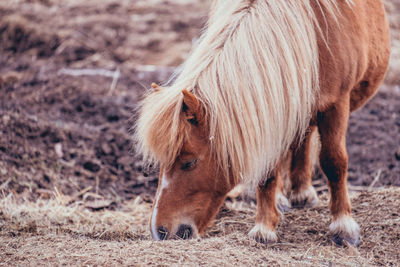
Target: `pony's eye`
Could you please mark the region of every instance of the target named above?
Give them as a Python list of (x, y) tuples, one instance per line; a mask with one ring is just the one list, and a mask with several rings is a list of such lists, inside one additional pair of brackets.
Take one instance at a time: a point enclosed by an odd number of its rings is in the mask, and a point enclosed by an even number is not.
[(191, 169), (197, 164), (198, 160), (198, 159), (194, 159), (196, 160), (189, 161), (182, 164), (181, 167), (182, 170), (189, 170)]

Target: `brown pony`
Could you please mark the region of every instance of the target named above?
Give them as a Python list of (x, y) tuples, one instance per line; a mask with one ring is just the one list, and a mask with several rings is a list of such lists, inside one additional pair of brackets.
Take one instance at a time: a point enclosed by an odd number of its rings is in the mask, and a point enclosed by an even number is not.
[(153, 84), (154, 89), (143, 100), (135, 132), (138, 149), (148, 162), (160, 164), (159, 186), (155, 198), (150, 224), (153, 239), (161, 240), (177, 236), (184, 239), (202, 235), (220, 208), (228, 192), (239, 183), (250, 183), (257, 186), (257, 209), (256, 224), (248, 235), (261, 242), (273, 242), (277, 240), (276, 230), (279, 216), (277, 207), (286, 208), (290, 205), (284, 194), (282, 176), (286, 158), (290, 157), (291, 205), (303, 207), (316, 205), (318, 198), (311, 184), (312, 166), (312, 135), (318, 131), (320, 137), (319, 164), (327, 177), (331, 195), (330, 208), (333, 217), (329, 233), (336, 243), (341, 244), (344, 240), (353, 245), (360, 244), (359, 227), (351, 216), (349, 199), (346, 185), (348, 164), (345, 139), (350, 112), (360, 107), (376, 93), (387, 68), (390, 51), (389, 31), (382, 0), (274, 0), (216, 0), (213, 5), (207, 29), (170, 87), (162, 88)]

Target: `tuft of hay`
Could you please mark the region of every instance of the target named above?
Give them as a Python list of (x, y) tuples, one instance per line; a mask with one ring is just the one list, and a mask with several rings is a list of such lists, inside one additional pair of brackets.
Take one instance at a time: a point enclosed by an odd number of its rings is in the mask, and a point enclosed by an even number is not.
[(0, 224), (2, 231), (6, 230), (8, 234), (17, 235), (22, 232), (26, 232), (37, 235), (58, 234), (67, 233), (74, 236), (84, 236), (95, 239), (111, 240), (136, 239), (142, 239), (146, 237), (145, 230), (146, 220), (138, 221), (138, 218), (145, 218), (149, 211), (148, 207), (144, 205), (137, 205), (141, 201), (139, 196), (129, 208), (128, 212), (123, 210), (117, 211), (103, 210), (99, 212), (92, 212), (84, 206), (82, 202), (76, 202), (69, 206), (58, 199), (45, 200), (40, 199), (35, 202), (23, 201), (15, 199), (12, 194), (0, 200)]
[(150, 213), (150, 204), (136, 200), (125, 204), (120, 211), (89, 212), (77, 203), (67, 207), (59, 204), (56, 200), (39, 200), (35, 203), (23, 201), (19, 202), (10, 196), (2, 199), (0, 203), (0, 261), (5, 264), (18, 265), (36, 265), (45, 262), (51, 265), (154, 265), (154, 264), (191, 266), (196, 265), (228, 266), (237, 265), (248, 266), (261, 264), (271, 266), (286, 265), (317, 266), (366, 266), (373, 265), (396, 266), (400, 261), (400, 255), (397, 250), (400, 245), (400, 188), (394, 188), (371, 192), (363, 192), (351, 195), (354, 216), (361, 226), (363, 241), (359, 248), (334, 246), (327, 237), (328, 226), (330, 222), (330, 215), (327, 207), (328, 197), (324, 194), (318, 207), (304, 210), (293, 210), (282, 218), (278, 229), (279, 243), (268, 245), (260, 244), (248, 238), (246, 233), (253, 227), (256, 207), (254, 203), (238, 202), (227, 202), (214, 224), (203, 239), (185, 241), (181, 240), (172, 240), (161, 242), (152, 241), (147, 228), (147, 220)]

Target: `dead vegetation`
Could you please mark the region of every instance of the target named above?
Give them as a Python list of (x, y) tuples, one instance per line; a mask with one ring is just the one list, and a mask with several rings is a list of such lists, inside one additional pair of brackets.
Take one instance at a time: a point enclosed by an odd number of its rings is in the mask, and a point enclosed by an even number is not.
[[(11, 194), (7, 197), (2, 199), (0, 203), (2, 219), (2, 230), (7, 230), (9, 235), (18, 235), (24, 232), (44, 236), (50, 234), (69, 234), (75, 236), (81, 236), (95, 239), (110, 240), (139, 239), (143, 238), (143, 231), (139, 231), (136, 227), (141, 228), (146, 224), (144, 220), (140, 220), (148, 210), (148, 206), (142, 203), (140, 197), (133, 201), (129, 207), (129, 212), (123, 209), (116, 211), (107, 210), (102, 212), (95, 212), (81, 201), (71, 203), (67, 204), (62, 197), (58, 196), (49, 200), (38, 200), (34, 202), (25, 201), (21, 200), (17, 201)], [(101, 204), (101, 199), (96, 202)]]
[(300, 264), (304, 266), (367, 266), (372, 265), (395, 266), (400, 262), (400, 255), (397, 250), (400, 245), (400, 189), (387, 189), (374, 192), (361, 192), (351, 196), (355, 218), (361, 223), (363, 242), (358, 249), (350, 247), (340, 248), (332, 244), (326, 236), (330, 218), (327, 206), (327, 194), (321, 195), (322, 200), (318, 207), (305, 210), (293, 210), (285, 215), (278, 228), (280, 239), (278, 243), (270, 245), (259, 244), (247, 237), (247, 233), (254, 223), (255, 205), (244, 202), (227, 202), (214, 224), (203, 239), (186, 241), (175, 240), (160, 242), (152, 242), (147, 227), (147, 216), (150, 210), (150, 204), (143, 202), (138, 198), (127, 203), (118, 211), (105, 210), (97, 212), (91, 212), (78, 202), (65, 206), (60, 204), (57, 198), (49, 200), (39, 200), (35, 203), (18, 200), (11, 195), (0, 200), (0, 261), (6, 264), (19, 265), (39, 265), (45, 260), (48, 265), (66, 264), (71, 265), (117, 265), (121, 264), (146, 265), (156, 264), (169, 265), (199, 265), (226, 266), (239, 265), (243, 266), (260, 265), (289, 265)]

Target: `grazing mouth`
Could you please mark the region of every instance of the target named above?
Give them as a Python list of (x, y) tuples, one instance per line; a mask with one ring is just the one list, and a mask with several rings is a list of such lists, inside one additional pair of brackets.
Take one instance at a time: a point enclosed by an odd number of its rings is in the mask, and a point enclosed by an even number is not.
[(190, 224), (180, 224), (177, 230), (175, 230), (173, 235), (166, 227), (162, 226), (157, 227), (156, 231), (155, 232), (151, 231), (153, 239), (157, 241), (161, 241), (169, 239), (182, 240), (193, 239), (198, 237), (198, 233), (197, 228), (193, 226)]
[(192, 229), (191, 225), (183, 224), (181, 225), (180, 225), (176, 234), (179, 238), (184, 239), (184, 240), (192, 238), (194, 233), (193, 228)]

